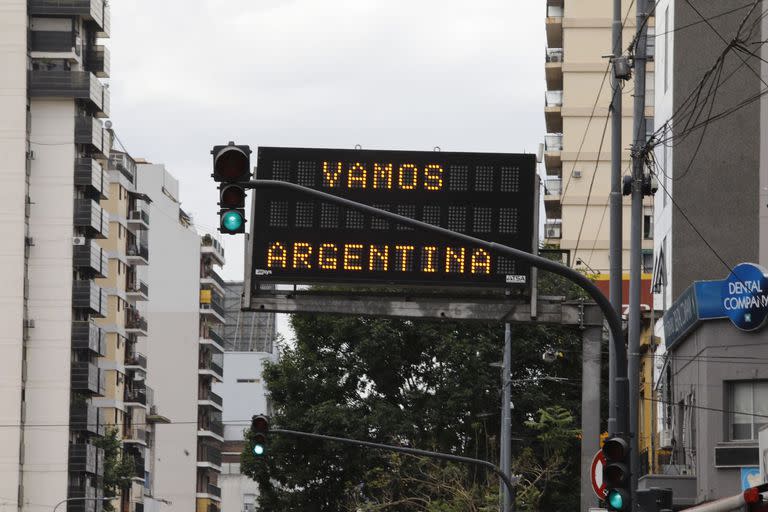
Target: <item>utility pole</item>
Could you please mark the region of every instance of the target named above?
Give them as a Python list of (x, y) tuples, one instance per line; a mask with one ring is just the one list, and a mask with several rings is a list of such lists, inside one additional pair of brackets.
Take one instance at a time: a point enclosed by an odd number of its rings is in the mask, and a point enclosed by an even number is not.
[[(501, 470), (507, 477), (511, 479), (511, 382), (511, 359), (512, 355), (511, 338), (511, 324), (505, 323), (505, 337), (502, 367), (502, 390), (501, 425), (500, 435), (501, 439), (500, 452), (500, 466)], [(504, 487), (503, 496), (503, 511), (509, 511), (514, 510), (512, 501), (513, 497), (510, 488)]]
[[(613, 0), (612, 43), (611, 78), (612, 92), (611, 115), (611, 181), (610, 204), (610, 236), (609, 261), (610, 267), (609, 296), (612, 307), (619, 313), (622, 306), (622, 282), (623, 278), (622, 257), (622, 236), (623, 198), (621, 190), (622, 186), (622, 112), (621, 80), (617, 75), (614, 66), (615, 60), (622, 55), (622, 0)], [(609, 386), (608, 401), (609, 405), (607, 427), (609, 433), (616, 433), (616, 390), (614, 386)], [(609, 382), (615, 382), (617, 360), (613, 343), (609, 343)]]
[(635, 89), (633, 122), (634, 128), (632, 154), (632, 183), (630, 268), (628, 368), (629, 389), (630, 461), (632, 503), (636, 503), (637, 484), (640, 470), (639, 444), (638, 440), (639, 428), (639, 370), (641, 314), (641, 276), (644, 182), (644, 148), (646, 143), (645, 101), (646, 91), (647, 12), (647, 0), (637, 0), (637, 25), (636, 44), (634, 56), (635, 78)]

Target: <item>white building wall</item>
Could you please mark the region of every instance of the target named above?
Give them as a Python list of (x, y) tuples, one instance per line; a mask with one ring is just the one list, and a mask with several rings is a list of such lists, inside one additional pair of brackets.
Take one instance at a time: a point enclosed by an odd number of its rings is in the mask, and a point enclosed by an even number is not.
[(74, 180), (74, 134), (75, 106), (73, 100), (35, 100), (31, 102), (32, 130), (30, 136), (35, 154), (31, 168), (29, 192), (31, 202), (29, 235), (34, 239), (29, 258), (29, 318), (35, 320), (35, 327), (29, 330), (26, 361), (26, 423), (33, 425), (56, 425), (50, 428), (30, 427), (25, 429), (24, 477), (25, 499), (23, 511), (49, 511), (51, 506), (67, 497), (68, 467), (70, 380), (71, 366), (73, 214)]
[[(219, 484), (222, 492), (222, 499), (221, 512), (250, 512), (256, 509), (256, 503), (259, 492), (258, 484), (253, 480), (246, 476), (240, 473), (240, 463), (224, 463), (222, 469), (222, 473), (219, 480)], [(249, 504), (253, 504), (253, 508), (249, 507)]]
[(222, 397), (224, 406), (222, 417), (225, 428), (225, 441), (244, 440), (243, 430), (248, 426), (251, 417), (255, 414), (264, 414), (268, 413), (266, 391), (262, 375), (263, 361), (276, 361), (276, 355), (264, 352), (224, 352), (224, 366), (226, 370), (223, 383), (214, 384), (213, 391)]
[(5, 504), (15, 511), (20, 481), (19, 457), (22, 429), (16, 426), (21, 423), (23, 308), (24, 252), (25, 221), (24, 206), (26, 194), (26, 107), (27, 101), (26, 80), (27, 58), (27, 0), (4, 0), (0, 5), (0, 60), (3, 68), (0, 79), (0, 232), (3, 242), (0, 246), (0, 264), (4, 270), (0, 275), (0, 321), (3, 327), (0, 333), (0, 424), (13, 426), (0, 428), (0, 511)]
[(151, 197), (149, 239), (150, 265), (138, 271), (149, 287), (150, 300), (145, 309), (149, 327), (146, 345), (140, 347), (148, 356), (148, 385), (155, 390), (155, 401), (161, 414), (171, 420), (172, 424), (159, 424), (155, 427), (156, 433), (154, 456), (154, 496), (173, 502), (171, 510), (192, 511), (196, 506), (198, 355), (199, 347), (199, 277), (200, 239), (195, 230), (180, 225), (178, 197), (171, 194), (179, 188), (176, 180), (160, 165), (138, 165), (137, 190)]

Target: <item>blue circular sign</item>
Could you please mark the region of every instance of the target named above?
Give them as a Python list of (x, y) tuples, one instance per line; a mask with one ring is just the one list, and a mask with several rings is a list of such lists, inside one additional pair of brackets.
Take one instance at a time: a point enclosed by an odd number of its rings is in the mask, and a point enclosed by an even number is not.
[(768, 277), (765, 270), (760, 266), (748, 263), (742, 263), (735, 267), (726, 280), (722, 281), (721, 295), (723, 310), (737, 328), (746, 331), (753, 331), (762, 327), (768, 317)]

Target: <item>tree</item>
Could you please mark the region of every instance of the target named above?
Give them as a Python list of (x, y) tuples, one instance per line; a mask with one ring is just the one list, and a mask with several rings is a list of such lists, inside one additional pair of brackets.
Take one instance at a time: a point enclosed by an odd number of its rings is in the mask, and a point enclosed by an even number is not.
[[(500, 360), (504, 330), (497, 324), (438, 321), (420, 321), (323, 315), (296, 315), (291, 318), (297, 341), (294, 347), (285, 347), (281, 361), (265, 368), (264, 376), (274, 408), (273, 426), (411, 446), (498, 461), (500, 370), (489, 365)], [(255, 458), (247, 449), (242, 456), (242, 471), (260, 482), (260, 506), (267, 511), (350, 511), (350, 496), (363, 486), (366, 500), (376, 503), (385, 499), (383, 488), (370, 485), (371, 471), (392, 471), (394, 460), (386, 454), (347, 446), (271, 435), (266, 458)], [(570, 411), (579, 411), (579, 386), (541, 379), (548, 374), (571, 378), (580, 376), (580, 341), (577, 333), (562, 328), (520, 326), (513, 329), (514, 435), (535, 441), (537, 435), (525, 425), (543, 404), (558, 404)], [(458, 466), (463, 476), (462, 490), (498, 485), (480, 467)], [(543, 362), (540, 354), (545, 348), (554, 348), (569, 355), (551, 366)], [(401, 497), (419, 489), (406, 481), (396, 495), (391, 487), (386, 493)], [(572, 490), (571, 504), (578, 503), (578, 478), (570, 478), (568, 484)], [(439, 482), (447, 477), (439, 472), (433, 475)], [(391, 510), (425, 510), (403, 506)], [(546, 505), (550, 496), (546, 492), (540, 503)], [(474, 506), (483, 506), (483, 496), (479, 496)]]
[[(124, 452), (117, 427), (107, 427), (106, 431), (104, 436), (95, 440), (94, 445), (104, 450), (104, 471), (103, 475), (104, 489), (105, 496), (115, 496), (120, 492), (130, 487), (132, 477), (135, 476), (135, 465), (133, 457)], [(104, 510), (111, 511), (115, 509), (110, 502), (104, 502)]]

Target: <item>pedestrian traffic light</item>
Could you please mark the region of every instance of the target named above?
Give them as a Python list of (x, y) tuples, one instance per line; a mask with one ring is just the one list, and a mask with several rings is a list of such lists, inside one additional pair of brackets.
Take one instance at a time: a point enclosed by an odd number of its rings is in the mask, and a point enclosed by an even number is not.
[(219, 232), (226, 234), (236, 234), (245, 232), (245, 210), (246, 184), (250, 179), (251, 175), (250, 168), (250, 159), (251, 151), (248, 145), (235, 145), (233, 141), (224, 146), (214, 146), (212, 151), (214, 168), (212, 176), (219, 185), (219, 208), (220, 221)]
[(253, 446), (252, 450), (255, 456), (265, 456), (267, 445), (267, 435), (269, 431), (269, 420), (267, 416), (261, 415), (254, 415), (252, 419), (250, 437), (253, 442)]
[(603, 480), (607, 493), (606, 501), (608, 510), (615, 511), (631, 511), (631, 505), (629, 459), (629, 443), (622, 436), (613, 436), (606, 440), (602, 448), (602, 452), (605, 458), (605, 463), (603, 467)]

